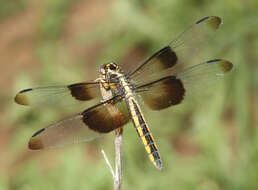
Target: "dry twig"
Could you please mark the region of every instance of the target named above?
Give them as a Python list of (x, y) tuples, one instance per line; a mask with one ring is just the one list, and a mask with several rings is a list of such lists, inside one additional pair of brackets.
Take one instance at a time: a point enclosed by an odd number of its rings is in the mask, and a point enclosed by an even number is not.
[(102, 153), (107, 165), (108, 165), (109, 168), (113, 178), (114, 184), (114, 190), (121, 190), (122, 182), (122, 132), (123, 132), (122, 128), (115, 130), (115, 156), (115, 173), (114, 171), (104, 151), (105, 150), (101, 150)]

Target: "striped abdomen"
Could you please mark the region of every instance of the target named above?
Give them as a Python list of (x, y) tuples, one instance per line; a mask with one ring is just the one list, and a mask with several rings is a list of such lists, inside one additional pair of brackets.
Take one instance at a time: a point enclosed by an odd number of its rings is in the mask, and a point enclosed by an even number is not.
[(130, 111), (132, 121), (135, 127), (137, 132), (143, 143), (150, 159), (157, 168), (160, 169), (162, 168), (162, 164), (158, 148), (153, 137), (144, 117), (137, 102), (134, 98), (135, 97), (129, 97), (127, 101)]

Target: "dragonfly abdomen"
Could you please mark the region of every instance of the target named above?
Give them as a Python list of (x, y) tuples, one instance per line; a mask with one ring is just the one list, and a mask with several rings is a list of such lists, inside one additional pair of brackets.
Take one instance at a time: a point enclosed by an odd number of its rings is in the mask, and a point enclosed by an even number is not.
[(127, 101), (131, 115), (131, 117), (132, 121), (141, 140), (144, 145), (145, 149), (148, 154), (148, 156), (154, 165), (159, 169), (163, 168), (162, 167), (162, 163), (158, 149), (157, 145), (152, 134), (148, 125), (142, 113), (138, 104), (134, 98), (135, 97), (129, 97)]

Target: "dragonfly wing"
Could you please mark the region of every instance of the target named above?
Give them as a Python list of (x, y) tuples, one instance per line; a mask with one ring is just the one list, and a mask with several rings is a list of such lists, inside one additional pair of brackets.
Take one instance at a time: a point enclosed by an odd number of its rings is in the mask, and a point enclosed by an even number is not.
[(125, 125), (129, 120), (129, 116), (125, 101), (120, 97), (115, 97), (111, 99), (113, 100), (106, 101), (92, 107), (82, 112), (71, 117), (67, 118), (47, 127), (40, 130), (35, 133), (31, 138), (29, 142), (29, 148), (35, 150), (39, 149), (52, 148), (60, 147), (69, 144), (73, 144), (85, 141), (89, 141), (94, 139), (102, 134), (110, 132)]
[(161, 72), (168, 69), (177, 71), (181, 69), (181, 70), (188, 65), (193, 65), (193, 57), (197, 52), (201, 45), (209, 39), (215, 32), (219, 27), (221, 23), (221, 18), (214, 16), (209, 16), (211, 17), (206, 17), (198, 21), (178, 36), (176, 39), (169, 43), (169, 45), (160, 50), (144, 62), (133, 71), (129, 73), (131, 78), (136, 82), (134, 83), (142, 84), (147, 81), (148, 82), (152, 81), (156, 79), (161, 78), (162, 73)]
[(218, 80), (224, 77), (225, 73), (229, 72), (233, 66), (231, 62), (225, 60), (219, 59), (215, 59), (190, 67), (180, 72), (173, 75), (169, 75), (164, 77), (160, 79), (137, 87), (137, 90), (143, 99), (144, 103), (150, 108), (154, 110), (160, 110), (166, 108), (170, 106), (179, 104), (184, 99), (198, 94), (204, 90), (208, 88)]
[(84, 101), (88, 101), (97, 98), (101, 98), (100, 88), (99, 83), (95, 82), (86, 82), (82, 83), (78, 83), (66, 86), (54, 86), (42, 87), (26, 89), (19, 92), (15, 97), (15, 102), (22, 105), (28, 105), (32, 106), (43, 105), (48, 105), (52, 106), (57, 105), (67, 105), (72, 104), (81, 103)]

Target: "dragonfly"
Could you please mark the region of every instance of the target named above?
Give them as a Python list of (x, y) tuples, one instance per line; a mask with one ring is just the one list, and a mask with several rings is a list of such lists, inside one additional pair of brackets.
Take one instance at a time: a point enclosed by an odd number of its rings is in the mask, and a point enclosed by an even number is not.
[(99, 70), (99, 78), (88, 82), (84, 82), (61, 86), (50, 86), (25, 89), (17, 93), (15, 97), (15, 102), (22, 105), (35, 106), (45, 104), (54, 105), (63, 100), (68, 104), (72, 102), (76, 102), (81, 103), (90, 101), (98, 98), (98, 103), (78, 113), (39, 130), (30, 138), (28, 145), (29, 149), (36, 150), (52, 148), (92, 140), (101, 135), (120, 129), (126, 124), (131, 121), (144, 146), (150, 160), (156, 168), (161, 169), (163, 165), (158, 147), (140, 106), (138, 97), (141, 97), (141, 101), (151, 110), (162, 110), (182, 103), (188, 97), (209, 87), (221, 78), (233, 68), (233, 64), (229, 61), (222, 59), (214, 59), (196, 64), (191, 65), (193, 59), (201, 44), (207, 41), (217, 30), (220, 26), (222, 21), (220, 17), (214, 16), (208, 16), (196, 22), (188, 28), (166, 46), (155, 53), (150, 57), (129, 72), (125, 72), (119, 65), (113, 62), (109, 62), (101, 66)]

